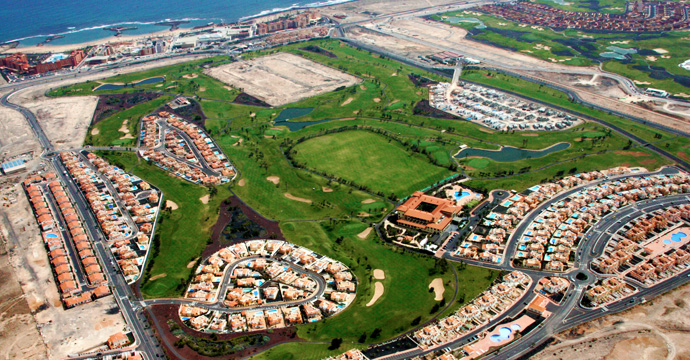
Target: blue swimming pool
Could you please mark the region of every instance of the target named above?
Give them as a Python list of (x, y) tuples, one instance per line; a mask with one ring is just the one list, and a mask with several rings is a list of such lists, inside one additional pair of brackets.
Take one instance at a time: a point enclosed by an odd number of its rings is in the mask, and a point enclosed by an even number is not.
[(683, 238), (684, 238), (688, 235), (686, 233), (682, 232), (676, 232), (678, 233), (674, 233), (671, 237), (671, 241), (676, 242), (681, 242)]
[(470, 195), (471, 193), (467, 191), (461, 191), (463, 192), (457, 191), (454, 196), (456, 201), (460, 201), (463, 198)]
[(50, 233), (48, 234), (46, 234), (46, 238), (50, 238), (50, 239), (54, 238), (58, 238), (58, 235)]

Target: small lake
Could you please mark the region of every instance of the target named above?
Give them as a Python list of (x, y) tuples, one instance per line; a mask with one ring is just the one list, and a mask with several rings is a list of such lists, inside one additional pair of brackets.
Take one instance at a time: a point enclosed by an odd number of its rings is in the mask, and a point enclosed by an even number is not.
[(464, 149), (454, 156), (459, 159), (475, 156), (488, 158), (500, 162), (510, 162), (525, 159), (533, 159), (542, 157), (550, 154), (559, 151), (569, 148), (570, 144), (566, 142), (562, 142), (541, 150), (530, 150), (515, 148), (516, 147), (505, 146), (499, 150), (492, 150), (469, 148)]
[(627, 56), (637, 53), (637, 50), (633, 48), (627, 48), (629, 49), (622, 48), (615, 46), (609, 46), (605, 49), (610, 50), (609, 52), (605, 52), (598, 54), (602, 57), (620, 60), (624, 60), (627, 59)]
[(140, 85), (145, 85), (152, 84), (165, 81), (165, 77), (151, 77), (153, 78), (144, 79), (137, 82), (125, 85), (121, 84), (103, 84), (98, 87), (94, 89), (94, 91), (103, 90), (116, 90), (121, 89), (127, 87), (132, 87)]
[(446, 19), (452, 24), (457, 24), (461, 22), (467, 22), (477, 23), (479, 24), (475, 27), (478, 29), (483, 29), (487, 28), (483, 21), (476, 18), (463, 18), (451, 16)]
[(298, 131), (308, 126), (326, 122), (333, 120), (331, 119), (327, 119), (316, 121), (312, 121), (294, 122), (289, 120), (307, 115), (312, 112), (315, 108), (289, 108), (285, 109), (273, 120), (276, 126), (286, 126), (291, 131)]

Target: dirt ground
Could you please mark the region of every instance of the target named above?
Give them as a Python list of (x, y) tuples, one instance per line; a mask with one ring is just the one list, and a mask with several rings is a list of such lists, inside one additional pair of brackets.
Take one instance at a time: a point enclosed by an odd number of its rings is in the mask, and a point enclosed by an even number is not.
[(533, 359), (543, 360), (630, 359), (690, 359), (690, 345), (688, 341), (690, 330), (690, 314), (688, 310), (690, 295), (690, 286), (686, 285), (660, 297), (656, 298), (623, 313), (609, 316), (582, 325), (557, 335), (558, 341), (533, 357)]
[(449, 11), (458, 8), (459, 1), (449, 0), (360, 0), (355, 3), (347, 3), (318, 9), (322, 13), (329, 16), (338, 15), (346, 15), (348, 21), (371, 19), (373, 15), (382, 15), (423, 8), (430, 8), (426, 11), (421, 12), (418, 14), (433, 13), (441, 11)]
[(24, 118), (20, 113), (5, 107), (0, 107), (0, 135), (0, 156), (5, 157), (12, 157), (33, 150), (36, 154), (40, 154), (40, 147), (30, 127)]
[(285, 53), (278, 53), (246, 61), (241, 61), (205, 70), (205, 73), (227, 84), (237, 88), (274, 106), (279, 106), (328, 92), (342, 86), (348, 87), (362, 81), (358, 78), (293, 54)]
[(363, 43), (373, 45), (387, 49), (410, 58), (415, 58), (419, 56), (424, 56), (433, 54), (437, 52), (434, 48), (403, 39), (399, 39), (376, 32), (369, 29), (357, 26), (348, 29), (348, 33)]
[(57, 149), (67, 149), (81, 146), (85, 137), (98, 101), (98, 97), (94, 96), (56, 98), (48, 98), (43, 93), (47, 90), (43, 87), (33, 87), (25, 91), (20, 92), (11, 97), (10, 100), (31, 110), (36, 116), (44, 131), (50, 140)]
[(0, 252), (0, 288), (0, 347), (3, 353), (0, 357), (8, 359), (32, 358), (37, 359), (47, 357), (47, 350), (36, 327), (36, 323), (16, 277), (9, 263), (9, 257), (5, 249), (4, 240)]

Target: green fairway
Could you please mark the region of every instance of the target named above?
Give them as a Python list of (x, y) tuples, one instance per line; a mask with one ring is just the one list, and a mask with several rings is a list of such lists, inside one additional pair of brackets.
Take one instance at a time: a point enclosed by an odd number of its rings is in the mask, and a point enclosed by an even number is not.
[[(418, 316), (421, 324), (433, 316), (431, 311), (435, 304), (434, 295), (428, 291), (428, 286), (434, 278), (442, 278), (445, 286), (444, 300), (449, 305), (455, 290), (454, 275), (450, 264), (425, 255), (413, 253), (403, 253), (400, 249), (384, 243), (372, 232), (364, 240), (356, 235), (367, 229), (367, 224), (356, 222), (325, 222), (282, 223), (281, 228), (287, 240), (343, 262), (355, 273), (358, 283), (357, 297), (354, 303), (337, 316), (315, 323), (298, 327), (298, 335), (302, 338), (314, 341), (329, 341), (333, 338), (339, 337), (346, 341), (357, 341), (363, 334), (367, 335), (367, 343), (379, 342), (413, 328), (413, 322)], [(469, 301), (487, 288), (499, 273), (495, 271), (471, 266), (458, 270), (458, 281), (461, 285), (458, 297)], [(384, 271), (385, 279), (381, 281), (384, 287), (384, 293), (373, 306), (365, 306), (372, 299), (374, 286), (373, 269), (380, 269)], [(381, 329), (381, 335), (373, 339), (369, 336), (376, 328)]]
[(380, 191), (387, 195), (393, 193), (400, 198), (410, 195), (411, 193), (452, 175), (448, 169), (432, 165), (423, 156), (415, 156), (410, 153), (398, 143), (383, 136), (365, 131), (347, 131), (314, 138), (299, 144), (294, 148), (297, 152), (296, 159), (311, 168), (321, 170), (338, 177), (353, 181), (366, 186), (377, 192)]
[[(85, 141), (85, 145), (100, 146), (110, 146), (114, 145), (123, 146), (131, 146), (136, 145), (139, 131), (140, 119), (172, 99), (170, 96), (163, 96), (157, 99), (136, 105), (126, 110), (117, 113), (100, 121), (89, 128)], [(129, 130), (129, 136), (125, 133), (120, 131), (125, 120), (127, 120), (126, 128)]]
[[(115, 152), (104, 152), (100, 154), (111, 163), (122, 167), (160, 189), (164, 193), (163, 201), (174, 201), (180, 207), (175, 210), (163, 210), (157, 224), (156, 237), (141, 283), (141, 293), (145, 298), (180, 297), (192, 270), (186, 266), (199, 256), (205, 247), (210, 236), (210, 227), (216, 222), (220, 202), (230, 195), (226, 187), (221, 186), (217, 187), (217, 195), (213, 196), (206, 205), (198, 199), (210, 193), (207, 189), (169, 175), (162, 170), (139, 159), (133, 153)], [(149, 282), (150, 277), (162, 274), (166, 275)]]

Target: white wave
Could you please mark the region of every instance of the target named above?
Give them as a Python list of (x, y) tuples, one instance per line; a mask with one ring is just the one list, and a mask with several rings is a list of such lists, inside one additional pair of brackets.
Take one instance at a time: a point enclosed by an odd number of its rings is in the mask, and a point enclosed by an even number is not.
[(289, 7), (279, 8), (274, 8), (269, 10), (265, 10), (259, 13), (253, 15), (242, 17), (238, 20), (240, 22), (255, 18), (277, 13), (287, 11), (299, 9), (315, 8), (328, 6), (340, 4), (354, 1), (356, 0), (327, 0), (325, 1), (318, 2), (303, 4), (305, 5), (298, 4), (294, 4)]
[(220, 19), (207, 18), (209, 19), (201, 18), (184, 18), (180, 19), (173, 19), (175, 20), (168, 19), (156, 21), (139, 22), (135, 21), (123, 22), (95, 26), (77, 29), (73, 27), (68, 27), (72, 29), (64, 32), (48, 34), (43, 34), (28, 36), (6, 41), (7, 43), (11, 42), (28, 40), (29, 39), (47, 37), (72, 34), (87, 31), (102, 29), (110, 27), (114, 27), (130, 25), (154, 25), (161, 22), (186, 21), (201, 21), (218, 20)]

